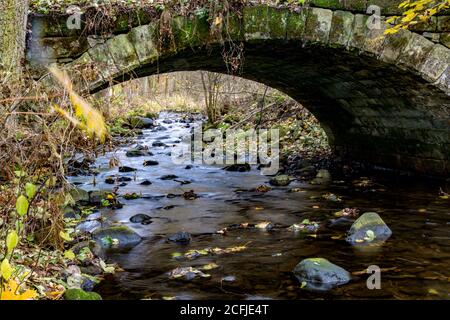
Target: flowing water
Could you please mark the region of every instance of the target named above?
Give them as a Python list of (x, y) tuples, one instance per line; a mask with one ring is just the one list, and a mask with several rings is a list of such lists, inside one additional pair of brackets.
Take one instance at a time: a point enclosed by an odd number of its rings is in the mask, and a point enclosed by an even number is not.
[[(228, 172), (217, 166), (195, 165), (189, 171), (185, 165), (173, 165), (168, 147), (151, 147), (154, 141), (159, 140), (169, 145), (177, 144), (180, 138), (189, 135), (191, 129), (178, 122), (179, 115), (163, 114), (158, 121), (167, 131), (144, 130), (144, 135), (136, 139), (136, 143), (148, 145), (154, 156), (131, 158), (125, 156), (127, 145), (96, 160), (100, 172), (96, 177), (97, 184), (93, 186), (93, 176), (69, 177), (83, 189), (111, 189), (111, 185), (103, 183), (106, 177), (117, 174), (117, 168), (109, 169), (108, 160), (113, 156), (119, 158), (122, 164), (139, 169), (136, 173), (120, 174), (135, 179), (119, 189), (118, 194), (133, 193), (143, 194), (143, 198), (132, 200), (119, 199), (125, 206), (118, 210), (101, 209), (102, 215), (107, 218), (107, 223), (119, 223), (128, 225), (144, 238), (140, 244), (126, 252), (112, 252), (107, 255), (108, 261), (117, 263), (125, 270), (107, 278), (95, 289), (106, 299), (132, 299), (174, 297), (181, 299), (244, 299), (261, 298), (284, 299), (319, 299), (323, 298), (346, 299), (372, 298), (387, 299), (450, 299), (450, 201), (438, 197), (439, 187), (446, 187), (441, 183), (410, 179), (400, 181), (384, 180), (380, 177), (372, 187), (355, 187), (351, 181), (336, 181), (326, 186), (294, 181), (287, 187), (274, 187), (267, 194), (248, 191), (235, 192), (239, 189), (252, 189), (268, 182), (269, 177), (264, 176), (255, 168), (248, 172)], [(376, 211), (394, 232), (390, 239), (376, 250), (357, 249), (345, 242), (345, 230), (329, 227), (329, 221), (335, 217), (333, 213), (347, 207), (358, 208), (361, 212)], [(351, 282), (326, 292), (313, 292), (302, 289), (291, 271), (303, 258), (323, 257), (355, 274)], [(271, 230), (249, 229), (232, 230), (223, 235), (214, 232), (233, 224), (268, 221), (286, 226), (299, 223), (306, 218), (320, 222), (322, 226), (316, 237), (282, 228)], [(174, 252), (184, 253), (189, 250), (213, 247), (226, 248), (247, 245), (247, 250), (228, 254), (204, 256), (194, 260), (178, 260), (171, 257)], [(212, 263), (218, 264), (218, 268), (204, 272), (212, 275), (207, 278), (198, 277), (192, 280), (169, 279), (168, 272), (178, 267), (198, 267)], [(372, 264), (381, 267), (381, 290), (368, 290), (366, 283), (368, 275), (361, 272)], [(179, 231), (186, 231), (192, 234), (191, 243), (184, 245), (166, 241), (168, 236)], [(146, 225), (134, 224), (129, 221), (130, 217), (142, 213), (153, 217), (153, 223)], [(182, 197), (167, 197), (168, 194), (180, 194), (193, 189), (200, 197), (194, 200), (186, 200)], [(193, 183), (184, 186), (173, 180), (165, 181), (157, 179), (169, 173)], [(324, 199), (322, 195), (330, 192), (341, 197), (343, 202), (335, 202)], [(160, 161), (158, 166), (144, 167), (142, 162), (149, 159)], [(147, 179), (153, 183), (145, 187), (139, 184)], [(172, 124), (162, 123), (166, 119), (173, 120)], [(299, 192), (288, 192), (294, 188), (300, 188)]]

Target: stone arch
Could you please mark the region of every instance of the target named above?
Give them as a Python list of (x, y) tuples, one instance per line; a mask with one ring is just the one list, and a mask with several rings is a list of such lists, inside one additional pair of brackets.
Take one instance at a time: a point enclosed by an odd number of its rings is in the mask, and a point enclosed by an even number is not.
[(173, 36), (169, 44), (158, 51), (158, 21), (133, 28), (127, 33), (117, 35), (89, 49), (66, 66), (83, 91), (95, 92), (112, 84), (133, 78), (163, 72), (204, 69), (211, 71), (226, 72), (226, 66), (221, 55), (223, 46), (233, 42), (243, 42), (245, 46), (245, 61), (242, 77), (265, 83), (288, 94), (309, 109), (322, 124), (336, 153), (344, 157), (385, 167), (408, 170), (426, 174), (449, 176), (450, 167), (450, 106), (449, 102), (450, 84), (449, 75), (450, 50), (442, 45), (433, 43), (419, 34), (405, 30), (387, 37), (382, 35), (387, 26), (383, 21), (380, 29), (371, 29), (368, 25), (369, 16), (340, 10), (308, 8), (295, 12), (262, 6), (244, 8), (243, 17), (232, 16), (226, 21), (224, 29), (217, 34), (212, 33), (208, 22), (196, 17), (173, 17), (172, 22)]

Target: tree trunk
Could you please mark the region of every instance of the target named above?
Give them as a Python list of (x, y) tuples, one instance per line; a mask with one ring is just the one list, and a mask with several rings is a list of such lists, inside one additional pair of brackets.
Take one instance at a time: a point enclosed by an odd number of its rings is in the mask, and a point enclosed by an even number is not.
[(17, 117), (10, 114), (19, 105), (19, 100), (15, 100), (16, 97), (20, 97), (22, 94), (21, 90), (23, 77), (23, 63), (25, 55), (25, 51), (29, 0), (0, 0), (0, 100), (5, 99), (12, 99), (6, 103), (0, 102), (0, 126), (8, 129), (7, 134), (13, 134), (13, 130), (9, 130), (9, 128), (14, 128), (17, 121)]
[(0, 70), (3, 74), (2, 78), (9, 74), (13, 80), (20, 78), (22, 71), (22, 65), (25, 54), (25, 47), (27, 16), (28, 14), (29, 0), (0, 0)]

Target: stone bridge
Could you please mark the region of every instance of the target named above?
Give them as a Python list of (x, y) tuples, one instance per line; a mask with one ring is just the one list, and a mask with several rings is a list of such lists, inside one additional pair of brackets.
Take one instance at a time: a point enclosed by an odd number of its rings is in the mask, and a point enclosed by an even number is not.
[[(118, 17), (108, 36), (67, 29), (65, 17), (31, 16), (32, 37), (29, 42), (27, 55), (30, 67), (36, 76), (43, 75), (43, 66), (56, 62), (66, 67), (82, 91), (93, 93), (114, 84), (134, 78), (175, 71), (201, 70), (228, 73), (236, 59), (243, 54), (240, 76), (266, 84), (286, 93), (309, 109), (321, 123), (335, 152), (342, 157), (382, 167), (444, 177), (450, 176), (450, 51), (447, 40), (450, 30), (450, 17), (443, 15), (415, 26), (412, 31), (403, 30), (393, 35), (383, 36), (387, 17), (398, 13), (398, 0), (365, 1), (361, 0), (312, 0), (307, 7), (297, 10), (254, 5), (243, 8), (242, 13), (232, 13), (217, 25), (198, 15), (183, 16), (167, 15), (157, 18), (151, 18), (141, 11)], [(366, 13), (368, 6), (375, 4), (381, 8), (380, 28), (373, 27), (377, 17)], [(162, 39), (161, 31), (170, 28), (169, 34)]]

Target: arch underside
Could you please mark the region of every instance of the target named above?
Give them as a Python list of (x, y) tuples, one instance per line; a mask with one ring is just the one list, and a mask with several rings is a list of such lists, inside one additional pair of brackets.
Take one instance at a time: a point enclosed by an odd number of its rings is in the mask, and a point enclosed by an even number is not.
[[(376, 166), (433, 175), (448, 176), (450, 167), (450, 122), (449, 117), (450, 107), (448, 95), (418, 76), (373, 58), (353, 52), (319, 46), (303, 46), (295, 42), (275, 40), (245, 43), (245, 57), (241, 77), (260, 82), (284, 92), (303, 105), (317, 118), (328, 135), (331, 146), (336, 154), (346, 159), (370, 164)], [(180, 50), (167, 56), (161, 56), (157, 61), (143, 65), (114, 79), (113, 83), (123, 82), (133, 78), (178, 71), (191, 71), (200, 70), (227, 73), (228, 69), (222, 56), (223, 46), (210, 46), (199, 49), (188, 49)], [(109, 86), (110, 82), (97, 87), (95, 91)]]

